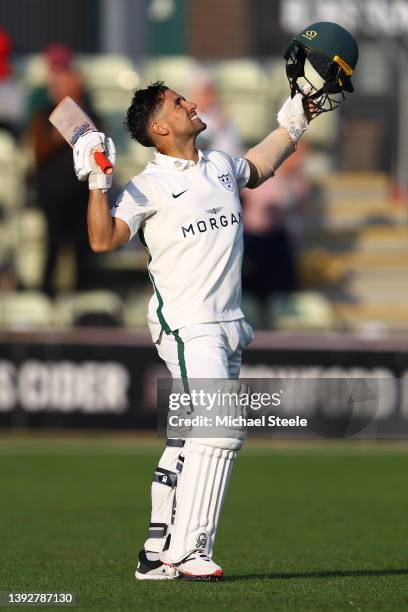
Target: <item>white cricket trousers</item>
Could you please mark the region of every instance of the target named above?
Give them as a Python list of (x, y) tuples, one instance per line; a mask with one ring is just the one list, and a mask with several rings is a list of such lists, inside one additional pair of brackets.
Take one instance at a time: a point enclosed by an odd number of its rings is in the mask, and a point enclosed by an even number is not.
[[(244, 318), (237, 320), (224, 322), (195, 324), (181, 328), (168, 335), (163, 332), (158, 324), (148, 322), (150, 331), (160, 357), (166, 364), (173, 378), (212, 378), (235, 379), (239, 378), (243, 350), (252, 340), (254, 336), (252, 328)], [(184, 440), (169, 439), (154, 474), (151, 491), (152, 499), (152, 508), (148, 539), (145, 542), (145, 550), (158, 553), (162, 551), (170, 532), (175, 509), (175, 490), (183, 465), (184, 457), (183, 452)]]
[(213, 378), (238, 379), (240, 370), (243, 350), (253, 340), (253, 330), (245, 319), (233, 320), (235, 321), (196, 324), (182, 328), (167, 335), (163, 332), (158, 330), (156, 325), (149, 325), (159, 355), (166, 364), (173, 378), (185, 377), (190, 378)]

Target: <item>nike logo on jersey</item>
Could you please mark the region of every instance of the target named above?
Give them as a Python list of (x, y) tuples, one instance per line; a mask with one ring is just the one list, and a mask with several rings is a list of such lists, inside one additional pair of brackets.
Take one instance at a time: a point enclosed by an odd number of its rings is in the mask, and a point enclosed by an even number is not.
[(206, 212), (212, 214), (216, 214), (223, 209), (221, 208), (223, 207), (217, 207), (219, 208), (214, 208), (206, 210)]
[(177, 194), (172, 193), (172, 197), (175, 198), (177, 198), (184, 194), (188, 189), (185, 190)]

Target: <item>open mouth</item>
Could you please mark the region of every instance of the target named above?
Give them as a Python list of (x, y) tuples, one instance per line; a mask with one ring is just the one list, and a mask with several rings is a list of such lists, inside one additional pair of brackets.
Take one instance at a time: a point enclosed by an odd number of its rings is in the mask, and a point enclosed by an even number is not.
[(193, 121), (198, 120), (202, 121), (201, 120), (196, 113), (192, 113), (194, 114), (190, 115), (190, 120)]

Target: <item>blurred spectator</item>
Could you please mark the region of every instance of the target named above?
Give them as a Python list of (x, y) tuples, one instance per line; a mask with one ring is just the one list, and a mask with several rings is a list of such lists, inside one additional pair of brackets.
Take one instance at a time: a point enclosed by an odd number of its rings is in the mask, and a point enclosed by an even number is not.
[(0, 130), (5, 130), (9, 132), (16, 138), (19, 136), (21, 130), (24, 117), (25, 103), (24, 91), (22, 85), (13, 77), (10, 63), (11, 41), (6, 31), (0, 28)]
[(254, 190), (245, 189), (241, 193), (243, 201), (244, 241), (243, 289), (258, 298), (264, 304), (271, 295), (294, 292), (298, 288), (295, 252), (296, 241), (301, 231), (302, 223), (302, 207), (308, 196), (308, 183), (301, 170), (304, 145), (299, 144), (298, 152), (284, 163), (275, 176)]
[(220, 104), (217, 98), (217, 94), (215, 85), (210, 75), (204, 72), (199, 72), (193, 80), (191, 94), (191, 99), (198, 105), (198, 114), (207, 125), (207, 129), (199, 135), (196, 142), (201, 149), (208, 149), (220, 150), (232, 155), (240, 155), (242, 152), (242, 144), (239, 135), (232, 122)]
[(95, 114), (92, 109), (80, 74), (72, 68), (72, 51), (63, 45), (53, 45), (44, 52), (48, 71), (47, 88), (36, 90), (31, 97), (30, 106), (32, 110), (32, 115), (29, 120), (28, 134), (34, 153), (36, 163), (34, 182), (38, 206), (44, 211), (48, 226), (48, 236), (46, 260), (42, 289), (49, 295), (55, 294), (54, 277), (59, 250), (62, 245), (68, 243), (74, 245), (76, 262), (76, 289), (84, 289), (88, 286), (91, 275), (92, 253), (88, 243), (86, 217), (88, 194), (88, 183), (80, 183), (73, 172), (72, 161), (72, 150), (47, 119), (55, 106), (66, 96), (70, 96), (75, 100), (95, 119)]

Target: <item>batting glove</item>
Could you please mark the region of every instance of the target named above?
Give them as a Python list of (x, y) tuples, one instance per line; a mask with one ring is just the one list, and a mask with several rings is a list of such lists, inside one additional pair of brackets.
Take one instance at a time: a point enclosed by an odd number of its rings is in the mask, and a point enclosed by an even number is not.
[[(285, 102), (277, 114), (277, 118), (279, 125), (287, 130), (289, 136), (293, 142), (297, 143), (297, 142), (307, 128), (309, 123), (303, 106), (303, 100), (304, 96), (300, 93), (297, 93), (293, 98), (289, 97)], [(308, 90), (303, 92), (307, 94)]]
[(112, 174), (108, 175), (103, 172), (94, 159), (94, 152), (99, 151), (103, 151), (105, 155), (114, 167), (116, 156), (116, 150), (113, 142), (111, 138), (107, 138), (103, 132), (90, 131), (79, 137), (75, 145), (73, 151), (73, 156), (75, 173), (79, 181), (84, 181), (88, 179), (90, 190), (101, 189), (106, 192), (112, 186)]

